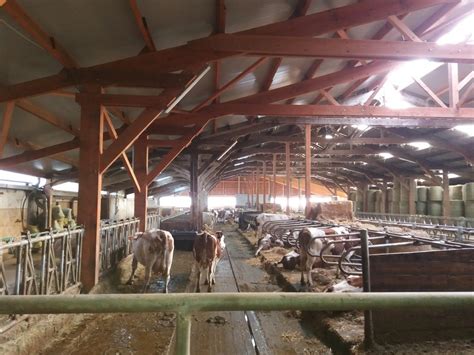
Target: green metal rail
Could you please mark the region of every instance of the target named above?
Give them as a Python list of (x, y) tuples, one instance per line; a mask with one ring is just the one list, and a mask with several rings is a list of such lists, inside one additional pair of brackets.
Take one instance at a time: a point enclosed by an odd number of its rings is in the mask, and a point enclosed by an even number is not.
[(356, 293), (332, 294), (324, 293), (320, 294), (310, 293), (225, 293), (203, 294), (143, 294), (81, 295), (33, 296), (1, 296), (0, 301), (0, 314), (53, 314), (76, 313), (131, 313), (169, 311), (177, 313), (176, 338), (176, 354), (190, 354), (191, 315), (195, 312), (231, 311), (243, 311), (247, 310), (260, 311), (295, 310), (318, 311), (332, 311), (394, 309), (450, 309), (474, 310), (474, 292), (404, 292), (402, 293)]

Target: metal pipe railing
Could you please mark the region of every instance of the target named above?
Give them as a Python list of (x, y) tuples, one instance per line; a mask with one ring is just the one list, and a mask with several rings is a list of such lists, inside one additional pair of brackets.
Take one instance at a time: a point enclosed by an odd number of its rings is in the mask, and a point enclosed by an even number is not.
[(277, 311), (294, 310), (317, 311), (345, 311), (352, 310), (409, 309), (413, 308), (424, 309), (474, 310), (474, 292), (426, 292), (329, 294), (325, 293), (227, 293), (203, 294), (130, 294), (86, 295), (30, 296), (2, 296), (0, 304), (0, 314), (32, 314), (109, 313), (134, 313), (167, 311), (177, 313), (176, 341), (176, 354), (190, 354), (191, 312), (237, 311)]

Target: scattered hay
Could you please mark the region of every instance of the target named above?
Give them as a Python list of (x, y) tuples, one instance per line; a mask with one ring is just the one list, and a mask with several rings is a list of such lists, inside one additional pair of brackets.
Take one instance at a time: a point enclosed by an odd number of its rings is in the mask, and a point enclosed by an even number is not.
[(295, 331), (291, 332), (285, 332), (281, 334), (281, 337), (285, 342), (290, 343), (295, 342), (299, 342), (305, 338), (299, 333)]

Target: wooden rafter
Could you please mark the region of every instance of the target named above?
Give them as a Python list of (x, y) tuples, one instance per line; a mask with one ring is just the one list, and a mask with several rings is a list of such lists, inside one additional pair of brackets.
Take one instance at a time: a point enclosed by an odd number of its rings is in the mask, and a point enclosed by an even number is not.
[(7, 13), (13, 19), (42, 47), (66, 68), (72, 68), (77, 67), (77, 63), (72, 59), (61, 45), (51, 36), (44, 31), (23, 9), (15, 0), (6, 0), (0, 8)]
[[(267, 56), (276, 56), (280, 58), (284, 56), (331, 58), (353, 59), (388, 60), (403, 60), (428, 59), (445, 62), (473, 63), (472, 53), (474, 50), (474, 46), (469, 44), (447, 44), (439, 47), (436, 43), (425, 42), (356, 40), (352, 39), (345, 40), (328, 38), (295, 37), (270, 35), (266, 36), (260, 35), (245, 35), (223, 34), (191, 42), (190, 46), (218, 51), (229, 51), (238, 52), (246, 55)], [(274, 70), (279, 69), (276, 64)]]
[(15, 102), (11, 101), (6, 104), (4, 109), (2, 121), (2, 125), (0, 135), (0, 158), (2, 157), (4, 148), (8, 139), (9, 132), (11, 124), (12, 118), (13, 113), (15, 105)]
[(156, 47), (150, 32), (148, 26), (146, 19), (141, 13), (136, 0), (129, 0), (129, 2), (132, 12), (141, 34), (149, 51), (156, 51)]
[[(315, 36), (343, 28), (348, 28), (383, 19), (391, 15), (397, 15), (437, 5), (457, 2), (453, 0), (406, 0), (402, 2), (395, 0), (389, 0), (379, 7), (376, 1), (366, 1), (313, 14), (259, 27), (238, 33), (238, 34), (258, 35)], [(183, 46), (147, 53), (143, 53), (137, 56), (95, 66), (88, 69), (95, 70), (109, 70), (113, 71), (128, 70), (136, 68), (153, 68), (154, 73), (164, 73), (179, 70), (200, 64), (207, 63), (231, 56), (237, 52), (221, 52), (198, 50), (193, 50), (188, 44)], [(39, 94), (58, 89), (48, 81), (44, 82), (40, 79), (30, 83), (22, 83), (16, 86), (17, 93), (16, 97), (28, 96), (23, 92), (18, 92), (19, 85), (30, 93)], [(12, 100), (11, 96), (5, 95), (0, 95), (0, 101)], [(9, 92), (10, 88), (6, 88), (2, 93)], [(33, 83), (36, 90), (31, 87)]]
[(21, 109), (58, 128), (74, 136), (79, 137), (79, 130), (75, 128), (71, 125), (66, 123), (67, 121), (63, 118), (59, 117), (42, 107), (36, 104), (29, 100), (25, 99), (20, 100), (16, 101), (16, 106)]
[(405, 23), (396, 16), (389, 16), (388, 19), (392, 26), (396, 28), (403, 36), (407, 37), (410, 41), (417, 42), (422, 42), (422, 41)]
[(421, 79), (415, 76), (411, 77), (437, 104), (442, 107), (447, 108), (447, 107), (443, 101), (424, 83)]
[[(131, 163), (130, 162), (127, 155), (124, 150), (121, 155), (122, 160), (127, 171), (137, 191), (140, 192), (141, 190), (140, 184), (136, 176)], [(115, 140), (119, 137), (113, 125), (113, 123), (106, 109), (102, 108), (102, 119), (104, 119), (108, 129), (109, 133), (113, 140)]]

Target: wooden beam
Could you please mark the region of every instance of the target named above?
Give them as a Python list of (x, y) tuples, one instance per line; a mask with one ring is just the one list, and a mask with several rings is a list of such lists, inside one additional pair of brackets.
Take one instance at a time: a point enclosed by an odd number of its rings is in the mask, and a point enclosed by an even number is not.
[[(124, 150), (121, 154), (122, 161), (134, 185), (135, 191), (141, 192), (141, 187), (136, 175), (134, 171), (131, 163), (128, 158)], [(107, 125), (109, 133), (113, 140), (115, 140), (119, 137), (113, 125), (113, 123), (106, 109), (102, 109), (102, 113), (103, 113), (102, 117), (105, 121)]]
[(191, 111), (194, 112), (198, 111), (219, 97), (222, 93), (226, 91), (240, 81), (244, 77), (264, 63), (268, 59), (265, 57), (259, 59), (254, 63), (245, 69), (239, 74), (234, 78), (221, 87), (216, 89), (214, 93), (210, 95), (207, 99), (202, 102)]
[(75, 128), (70, 124), (67, 124), (65, 119), (57, 116), (44, 108), (30, 101), (25, 99), (20, 100), (16, 101), (16, 106), (24, 111), (28, 112), (42, 120), (74, 136), (79, 137), (79, 130)]
[(147, 143), (147, 135), (143, 135), (134, 143), (134, 166), (133, 166), (138, 182), (139, 189), (136, 185), (134, 191), (135, 195), (134, 204), (134, 215), (140, 219), (140, 231), (147, 231), (147, 214), (148, 192), (148, 185), (146, 180), (148, 172), (149, 151)]
[(336, 100), (334, 98), (327, 90), (323, 89), (321, 90), (320, 91), (321, 95), (323, 95), (329, 103), (335, 106), (340, 106), (339, 102)]
[[(237, 34), (272, 35), (301, 36), (316, 36), (343, 28), (347, 28), (384, 19), (389, 16), (402, 14), (441, 4), (452, 4), (458, 2), (454, 0), (406, 0), (402, 2), (398, 0), (388, 0), (384, 2), (384, 6), (380, 6), (377, 0), (371, 0), (362, 2), (284, 21), (241, 32)], [(99, 65), (89, 68), (93, 70), (108, 70), (117, 71), (141, 68), (149, 68), (155, 72), (167, 73), (228, 57), (236, 54), (236, 52), (217, 52), (194, 49), (187, 45), (184, 45), (155, 52), (143, 53), (137, 56)], [(57, 90), (59, 87), (52, 87), (51, 83), (47, 82), (49, 86), (45, 87), (43, 79), (18, 84), (32, 95)], [(13, 96), (1, 95), (10, 92), (10, 87), (0, 92), (0, 101), (12, 100)], [(28, 96), (23, 92), (17, 92), (16, 98)]]
[[(355, 40), (347, 40), (327, 38), (295, 37), (268, 35), (270, 36), (244, 35), (224, 34), (191, 42), (189, 45), (216, 51), (233, 51), (248, 55), (285, 57), (285, 56), (331, 58), (381, 60), (392, 60), (403, 61), (421, 59), (429, 59), (435, 61), (472, 64), (474, 60), (472, 56), (474, 45), (466, 44), (448, 44), (440, 46), (435, 43), (426, 42)], [(279, 63), (276, 64), (272, 68), (277, 71)]]
[(148, 143), (148, 147), (172, 147), (170, 148), (175, 147), (180, 144), (180, 139), (168, 140), (150, 139), (150, 137), (147, 141)]
[(141, 34), (149, 51), (156, 51), (156, 48), (154, 43), (147, 24), (146, 18), (142, 16), (136, 0), (129, 0), (129, 2), (132, 12)]
[(148, 173), (147, 178), (147, 185), (151, 184), (155, 178), (165, 170), (169, 165), (181, 152), (183, 150), (189, 145), (192, 141), (202, 130), (205, 126), (200, 126), (193, 129), (192, 133), (188, 134), (180, 139), (179, 138), (180, 144), (172, 148), (160, 161), (157, 166), (156, 166)]
[[(44, 146), (40, 146), (27, 141), (21, 140), (15, 137), (14, 138), (9, 138), (10, 145), (11, 144), (17, 148), (22, 149), (26, 151), (38, 150), (44, 148)], [(44, 158), (56, 160), (70, 165), (74, 167), (79, 167), (79, 161), (68, 157), (62, 153), (57, 153)]]
[[(138, 95), (116, 94), (101, 94), (97, 95), (81, 94), (76, 94), (76, 101), (80, 103), (84, 101), (96, 100), (102, 105), (110, 107), (144, 107), (148, 108), (165, 107), (170, 103), (170, 95)], [(169, 90), (172, 97), (177, 96), (178, 92), (177, 90)]]
[(366, 117), (368, 122), (373, 125), (378, 123), (376, 118), (391, 118), (399, 120), (408, 120), (412, 119), (421, 120), (429, 119), (433, 120), (452, 120), (453, 125), (459, 120), (471, 120), (474, 115), (474, 108), (461, 108), (457, 109), (436, 107), (413, 107), (405, 109), (392, 109), (384, 107), (366, 106), (348, 106), (318, 105), (291, 105), (269, 104), (258, 104), (248, 103), (239, 104), (225, 103), (215, 108), (215, 111), (224, 114), (253, 115), (262, 115), (274, 117), (336, 117), (344, 117), (350, 124), (351, 118), (362, 117)]
[(7, 102), (4, 109), (2, 121), (2, 128), (0, 134), (0, 158), (2, 157), (4, 148), (7, 142), (8, 137), (12, 119), (13, 111), (14, 111), (15, 103), (14, 101), (10, 101), (12, 102)]
[(449, 105), (452, 109), (453, 108), (457, 107), (459, 100), (459, 86), (458, 65), (455, 63), (449, 63), (448, 66), (448, 72), (449, 94)]
[(442, 107), (447, 108), (447, 107), (441, 99), (425, 84), (422, 80), (415, 76), (411, 77), (437, 104)]
[[(103, 121), (101, 118), (101, 108), (99, 104), (95, 102), (90, 102), (81, 104), (81, 130), (88, 133), (80, 135), (80, 154), (79, 187), (78, 222), (84, 226), (81, 267), (81, 282), (86, 292), (90, 291), (98, 282), (99, 278), (100, 264), (99, 258), (100, 252), (100, 224), (102, 177), (100, 170), (100, 159), (103, 149)], [(86, 87), (86, 91), (92, 93), (100, 92), (100, 88)]]
[(422, 41), (405, 23), (396, 16), (390, 16), (389, 15), (388, 20), (392, 25), (394, 27), (404, 36), (408, 38), (410, 41), (417, 42), (422, 42)]
[(27, 151), (23, 153), (6, 158), (0, 159), (0, 168), (9, 167), (28, 162), (47, 157), (56, 154), (71, 150), (79, 147), (79, 142), (77, 139), (73, 139), (73, 140), (48, 147), (35, 150)]
[(216, 33), (225, 33), (226, 21), (226, 11), (225, 0), (216, 0)]
[[(458, 87), (459, 91), (461, 91), (474, 77), (474, 71), (472, 71), (464, 77), (460, 82), (459, 80)], [(442, 89), (437, 91), (435, 95), (440, 96), (445, 93), (449, 91), (449, 86), (447, 86)]]
[(448, 170), (443, 170), (442, 187), (443, 185), (443, 216), (446, 217), (451, 217), (451, 208), (449, 190), (449, 176), (448, 178), (449, 173)]
[(23, 28), (27, 34), (33, 38), (36, 42), (66, 68), (72, 68), (77, 67), (77, 63), (72, 59), (61, 45), (51, 36), (46, 33), (23, 9), (15, 0), (8, 0), (2, 5), (2, 10), (4, 11)]

